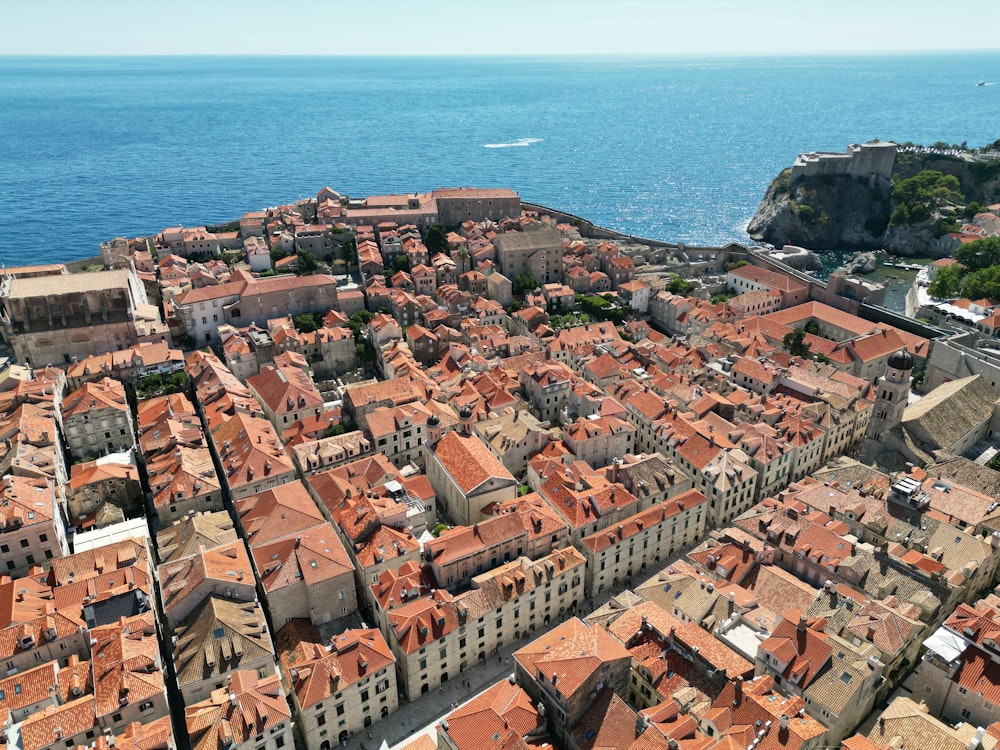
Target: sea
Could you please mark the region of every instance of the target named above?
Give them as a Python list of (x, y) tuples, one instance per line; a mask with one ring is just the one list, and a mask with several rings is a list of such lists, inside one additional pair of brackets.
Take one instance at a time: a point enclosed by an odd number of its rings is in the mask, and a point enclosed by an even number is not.
[(746, 238), (745, 228), (771, 179), (803, 150), (843, 151), (849, 143), (874, 139), (983, 146), (1000, 135), (1000, 52), (905, 55), (729, 58), (548, 57), (490, 58), (214, 57), (0, 58), (0, 264), (11, 265), (68, 261), (96, 255), (103, 239), (148, 235), (168, 226), (222, 223), (253, 210), (310, 196), (326, 185), (351, 196), (420, 191), (450, 186), (511, 187), (526, 200), (558, 208), (633, 235), (706, 246)]

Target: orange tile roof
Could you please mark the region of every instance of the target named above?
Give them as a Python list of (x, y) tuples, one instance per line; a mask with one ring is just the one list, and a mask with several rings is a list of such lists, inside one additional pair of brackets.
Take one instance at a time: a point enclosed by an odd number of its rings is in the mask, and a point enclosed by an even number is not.
[(515, 652), (514, 657), (524, 670), (536, 680), (551, 682), (556, 675), (559, 691), (571, 700), (577, 690), (581, 688), (592, 674), (606, 665), (629, 663), (631, 656), (621, 643), (600, 626), (589, 625), (575, 616), (537, 638), (531, 643)]
[(222, 750), (227, 747), (240, 745), (258, 736), (264, 728), (273, 728), (290, 721), (290, 712), (281, 684), (281, 676), (273, 675), (260, 678), (254, 672), (242, 670), (231, 673), (228, 686), (212, 692), (209, 699), (185, 707), (185, 721), (193, 750)]
[(99, 717), (119, 712), (123, 697), (129, 702), (143, 702), (165, 693), (164, 674), (160, 660), (159, 645), (152, 611), (129, 618), (122, 618), (119, 622), (91, 629), (91, 661), (94, 671), (96, 710)]
[(324, 523), (294, 536), (254, 546), (252, 552), (255, 564), (265, 591), (269, 592), (303, 583), (308, 587), (344, 576), (353, 578), (354, 566), (331, 524)]
[(41, 750), (69, 738), (90, 730), (96, 725), (96, 707), (94, 695), (81, 697), (61, 705), (49, 705), (26, 718), (21, 726), (21, 750)]
[[(832, 656), (832, 648), (828, 642), (828, 636), (807, 622), (800, 622), (800, 613), (796, 610), (788, 610), (782, 614), (782, 618), (769, 637), (759, 644), (758, 653), (773, 654), (786, 665), (782, 672), (783, 677), (790, 679), (802, 689), (806, 688)], [(766, 661), (767, 657), (759, 657)]]
[(248, 545), (252, 548), (275, 540), (297, 535), (316, 526), (325, 524), (325, 519), (301, 481), (297, 480), (233, 502)]
[(696, 490), (690, 490), (680, 495), (660, 503), (646, 510), (622, 520), (615, 529), (608, 528), (585, 537), (580, 542), (592, 552), (596, 553), (627, 540), (640, 533), (644, 529), (663, 522), (667, 519), (706, 501), (706, 497)]
[(254, 581), (250, 560), (243, 540), (238, 540), (210, 550), (201, 550), (192, 556), (163, 564), (158, 569), (163, 610), (168, 616), (187, 599), (206, 580), (214, 582), (213, 591), (219, 586), (226, 587), (237, 582), (252, 586)]
[(544, 723), (530, 696), (520, 687), (507, 680), (501, 680), (480, 693), (446, 716), (438, 731), (444, 731), (458, 750), (478, 750), (489, 747), (509, 730), (513, 730), (520, 738), (527, 735)]
[(514, 477), (476, 436), (465, 436), (453, 431), (446, 434), (432, 450), (438, 461), (464, 494), (468, 494), (473, 492), (489, 479), (498, 479), (503, 483), (516, 484)]
[(333, 636), (327, 644), (323, 643), (318, 629), (304, 620), (292, 620), (277, 633), (276, 642), (285, 672), (301, 706), (309, 708), (384, 669), (392, 669), (395, 659), (385, 639), (377, 629), (350, 629)]
[(295, 470), (271, 424), (266, 420), (241, 413), (237, 413), (219, 426), (212, 436), (230, 487), (236, 489), (267, 477), (273, 478), (284, 476), (291, 478)]

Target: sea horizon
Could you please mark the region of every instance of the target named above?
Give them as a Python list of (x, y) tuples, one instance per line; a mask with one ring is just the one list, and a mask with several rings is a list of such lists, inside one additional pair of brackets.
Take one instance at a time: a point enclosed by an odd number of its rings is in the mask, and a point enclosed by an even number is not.
[(245, 212), (313, 196), (325, 185), (354, 196), (426, 191), (438, 187), (510, 187), (528, 201), (571, 213), (626, 234), (703, 246), (746, 240), (745, 228), (771, 180), (802, 151), (844, 151), (848, 144), (874, 139), (983, 146), (999, 138), (1000, 86), (976, 87), (977, 81), (1000, 82), (1000, 52), (990, 50), (754, 56), (544, 55), (375, 55), (174, 55), (0, 56), (0, 130), (9, 135), (0, 159), (0, 262), (16, 266), (33, 257), (55, 262), (96, 256), (101, 240), (154, 234), (166, 226), (215, 224), (234, 220)]

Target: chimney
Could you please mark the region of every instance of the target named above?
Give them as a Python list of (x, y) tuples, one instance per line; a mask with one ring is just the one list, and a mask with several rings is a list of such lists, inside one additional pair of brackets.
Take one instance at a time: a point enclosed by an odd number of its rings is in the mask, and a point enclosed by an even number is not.
[(734, 684), (735, 693), (734, 700), (734, 706), (738, 706), (741, 704), (743, 696), (743, 680), (742, 676), (739, 676), (735, 679)]
[(800, 615), (799, 621), (797, 626), (797, 630), (800, 634), (805, 632), (807, 628), (808, 624), (808, 618), (804, 613)]

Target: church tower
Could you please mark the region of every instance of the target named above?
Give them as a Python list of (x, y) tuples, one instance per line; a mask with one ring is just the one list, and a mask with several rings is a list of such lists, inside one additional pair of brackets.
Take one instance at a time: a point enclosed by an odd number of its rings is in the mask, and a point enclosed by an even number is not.
[(875, 456), (883, 450), (879, 442), (891, 430), (901, 424), (904, 411), (908, 403), (913, 365), (913, 357), (904, 349), (890, 355), (887, 361), (886, 373), (877, 380), (876, 395), (871, 418), (867, 429), (862, 456), (862, 462), (871, 463)]

